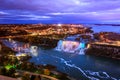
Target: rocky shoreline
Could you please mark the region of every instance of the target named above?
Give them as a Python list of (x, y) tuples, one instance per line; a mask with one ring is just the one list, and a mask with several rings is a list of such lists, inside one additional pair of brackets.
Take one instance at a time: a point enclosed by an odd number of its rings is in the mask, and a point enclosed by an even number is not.
[(108, 45), (94, 44), (89, 45), (92, 46), (90, 48), (86, 50), (86, 54), (91, 55), (100, 56), (114, 59), (120, 60), (120, 47), (118, 46)]

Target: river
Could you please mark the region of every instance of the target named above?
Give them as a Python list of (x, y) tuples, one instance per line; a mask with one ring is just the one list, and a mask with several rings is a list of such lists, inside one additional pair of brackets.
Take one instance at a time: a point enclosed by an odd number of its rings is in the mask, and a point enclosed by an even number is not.
[(103, 31), (108, 32), (115, 32), (120, 33), (120, 26), (116, 26), (104, 25), (86, 25), (92, 27), (92, 30), (95, 32), (102, 32), (100, 31), (105, 32)]
[(30, 62), (33, 62), (37, 64), (51, 64), (57, 66), (57, 68), (58, 70), (66, 73), (72, 77), (76, 78), (76, 80), (83, 80), (87, 79), (84, 77), (86, 77), (92, 80), (115, 80), (120, 79), (120, 63), (119, 61), (106, 58), (93, 56), (87, 55), (72, 54), (68, 53), (60, 52), (53, 50), (55, 49), (51, 50), (44, 50), (40, 49), (39, 52), (38, 56), (36, 56), (31, 59), (30, 58)]
[[(77, 80), (119, 80), (120, 78), (120, 61), (118, 60), (108, 59), (110, 58), (99, 57), (87, 55), (81, 55), (72, 53), (68, 53), (60, 51), (56, 51), (55, 49), (45, 49), (39, 46), (38, 47), (37, 53), (35, 56), (33, 52), (32, 54), (33, 54), (31, 59), (28, 61), (33, 62), (36, 64), (49, 64), (53, 65), (57, 67), (57, 71), (58, 70), (65, 73), (74, 78)], [(13, 44), (12, 42), (12, 46), (13, 46), (18, 44), (20, 45), (25, 44), (27, 43), (14, 42), (14, 45)], [(8, 46), (11, 44), (11, 43), (6, 40), (5, 40), (2, 42)], [(31, 44), (30, 46), (32, 46)]]

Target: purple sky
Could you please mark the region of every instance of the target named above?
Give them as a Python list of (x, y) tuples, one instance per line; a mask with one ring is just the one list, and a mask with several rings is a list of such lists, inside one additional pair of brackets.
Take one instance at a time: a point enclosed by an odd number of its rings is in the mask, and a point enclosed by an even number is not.
[(1, 25), (3, 23), (120, 23), (120, 0), (0, 0), (0, 21)]

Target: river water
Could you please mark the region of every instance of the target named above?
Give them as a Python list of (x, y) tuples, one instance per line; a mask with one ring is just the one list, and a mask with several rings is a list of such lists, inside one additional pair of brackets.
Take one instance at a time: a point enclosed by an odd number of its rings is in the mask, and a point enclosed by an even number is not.
[(29, 61), (32, 62), (33, 62), (37, 64), (51, 64), (57, 66), (57, 68), (58, 70), (66, 73), (72, 77), (73, 77), (77, 80), (86, 80), (84, 79), (88, 80), (90, 79), (93, 80), (116, 80), (120, 79), (120, 61), (116, 60), (112, 60), (107, 58), (98, 57), (87, 55), (72, 54), (68, 53), (55, 51), (54, 49), (50, 50), (45, 50), (39, 49), (38, 55), (37, 56), (33, 56), (33, 58)]
[(102, 32), (100, 31), (105, 32), (103, 31), (108, 32), (115, 32), (120, 33), (120, 26), (111, 26), (107, 25), (109, 26), (104, 25), (100, 26), (102, 25), (87, 25), (93, 28), (91, 29), (95, 32)]

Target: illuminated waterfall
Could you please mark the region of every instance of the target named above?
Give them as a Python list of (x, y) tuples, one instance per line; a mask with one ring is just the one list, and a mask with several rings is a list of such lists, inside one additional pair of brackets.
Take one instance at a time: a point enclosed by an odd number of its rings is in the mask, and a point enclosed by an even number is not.
[(62, 51), (66, 52), (71, 53), (84, 54), (85, 43), (80, 42), (82, 43), (75, 41), (70, 41), (64, 40), (66, 41), (60, 40), (58, 43), (57, 47), (55, 49), (58, 51)]
[(38, 56), (38, 47), (36, 46), (31, 46), (30, 51), (32, 56)]

